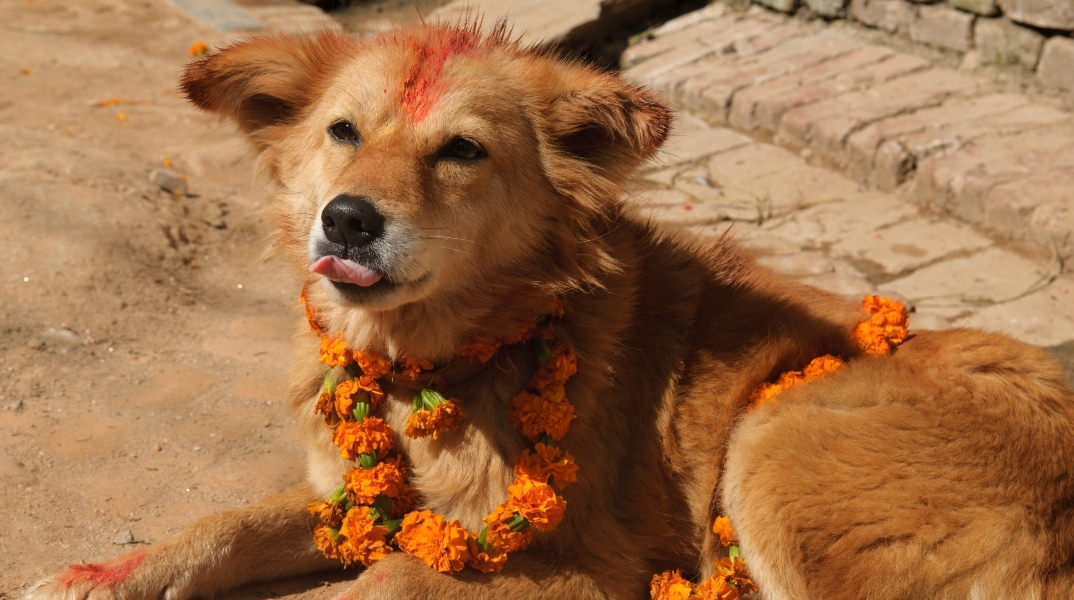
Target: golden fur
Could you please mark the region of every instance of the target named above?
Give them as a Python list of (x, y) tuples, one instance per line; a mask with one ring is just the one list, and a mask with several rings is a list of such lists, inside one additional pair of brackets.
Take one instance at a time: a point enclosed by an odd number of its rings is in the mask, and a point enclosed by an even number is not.
[[(729, 514), (739, 531), (743, 555), (766, 599), (1074, 598), (1074, 396), (1046, 354), (1006, 338), (972, 331), (918, 332), (889, 357), (860, 357), (849, 333), (861, 315), (856, 305), (773, 276), (724, 239), (704, 245), (680, 240), (631, 215), (619, 199), (624, 179), (661, 146), (672, 116), (650, 93), (594, 69), (509, 42), (502, 27), (484, 38), (472, 28), (421, 27), (362, 42), (330, 33), (314, 38), (265, 37), (234, 45), (189, 66), (182, 86), (195, 105), (234, 119), (256, 148), (264, 171), (278, 184), (279, 248), (305, 270), (320, 210), (340, 192), (370, 196), (388, 220), (385, 274), (398, 286), (362, 304), (348, 300), (317, 276), (309, 277), (312, 300), (352, 347), (446, 362), (467, 339), (505, 334), (554, 292), (564, 299), (567, 315), (560, 329), (578, 355), (578, 372), (566, 389), (578, 416), (563, 444), (578, 459), (579, 481), (564, 492), (569, 506), (563, 524), (511, 558), (500, 574), (440, 575), (409, 555), (397, 553), (356, 574), (353, 598), (528, 599), (645, 598), (651, 575), (673, 567), (704, 578), (722, 550), (709, 529), (716, 514)], [(108, 587), (67, 574), (42, 582), (28, 594), (33, 599), (70, 598), (178, 599), (208, 595), (251, 581), (331, 567), (312, 545), (305, 503), (330, 494), (346, 467), (313, 409), (324, 367), (317, 361), (317, 338), (301, 325), (288, 392), (309, 447), (309, 484), (254, 506), (200, 521), (172, 541), (153, 547), (124, 580)], [(397, 447), (408, 457), (423, 505), (478, 531), (481, 519), (504, 499), (523, 440), (506, 418), (506, 402), (531, 376), (534, 360), (521, 350), (501, 353), (492, 367), (450, 390), (466, 407), (465, 427), (438, 440), (397, 438)], [(787, 391), (772, 405), (745, 412), (751, 389), (826, 352), (849, 358), (849, 367), (825, 379)], [(466, 163), (436, 159), (439, 147), (460, 134), (481, 143), (488, 157)], [(384, 415), (396, 431), (403, 431), (412, 392), (390, 389)], [(359, 146), (342, 146), (324, 133), (339, 118), (354, 123), (362, 138)]]

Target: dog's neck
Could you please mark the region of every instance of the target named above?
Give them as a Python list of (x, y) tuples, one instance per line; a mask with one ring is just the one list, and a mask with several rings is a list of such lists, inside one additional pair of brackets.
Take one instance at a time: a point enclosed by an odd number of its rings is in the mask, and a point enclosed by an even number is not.
[(310, 299), (323, 317), (330, 331), (341, 333), (349, 347), (374, 351), (393, 360), (403, 356), (437, 362), (445, 362), (453, 358), (460, 347), (471, 341), (501, 337), (517, 331), (519, 324), (548, 312), (550, 292), (531, 283), (513, 294), (496, 294), (491, 291), (467, 290), (439, 293), (435, 296), (385, 311), (376, 311), (355, 307), (340, 306), (330, 301), (318, 283), (310, 287)]

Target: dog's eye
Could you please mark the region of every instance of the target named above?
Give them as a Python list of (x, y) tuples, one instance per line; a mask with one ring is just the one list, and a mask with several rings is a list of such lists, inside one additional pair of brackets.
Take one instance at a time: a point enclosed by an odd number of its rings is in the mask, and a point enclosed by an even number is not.
[(352, 143), (357, 143), (359, 140), (359, 135), (350, 123), (343, 121), (334, 124), (329, 128), (329, 132), (332, 137), (338, 141), (342, 141)]
[(468, 160), (472, 160), (484, 157), (485, 153), (483, 149), (475, 143), (463, 138), (455, 138), (447, 144), (442, 155), (448, 157)]

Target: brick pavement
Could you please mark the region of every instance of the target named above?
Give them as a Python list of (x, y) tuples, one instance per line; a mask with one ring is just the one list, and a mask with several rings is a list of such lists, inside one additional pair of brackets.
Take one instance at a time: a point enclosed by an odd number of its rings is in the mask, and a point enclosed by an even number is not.
[(645, 169), (635, 197), (642, 209), (654, 217), (706, 237), (729, 230), (774, 270), (849, 297), (875, 292), (896, 296), (913, 306), (915, 326), (929, 328), (968, 326), (1004, 332), (1036, 345), (1054, 346), (1074, 339), (1074, 277), (1063, 270), (1074, 245), (1074, 121), (1069, 113), (1039, 104), (1022, 95), (996, 92), (990, 80), (933, 65), (920, 57), (861, 42), (852, 32), (793, 21), (757, 8), (735, 13), (723, 5), (713, 5), (664, 25), (648, 39), (628, 49), (623, 56), (626, 76), (662, 91), (682, 111), (674, 135), (658, 162)]
[(677, 107), (691, 110), (714, 125), (726, 125), (810, 155), (814, 161), (836, 168), (876, 188), (892, 192), (939, 211), (948, 212), (1003, 239), (1013, 240), (1046, 249), (1057, 245), (1067, 252), (1074, 246), (1069, 238), (1074, 228), (1074, 210), (1070, 206), (1071, 166), (1074, 162), (1074, 121), (1070, 114), (1017, 95), (999, 93), (990, 79), (932, 65), (921, 57), (864, 42), (850, 30), (797, 21), (755, 7), (739, 13), (717, 3), (656, 30), (651, 38), (628, 49), (623, 55), (626, 76), (664, 91)]

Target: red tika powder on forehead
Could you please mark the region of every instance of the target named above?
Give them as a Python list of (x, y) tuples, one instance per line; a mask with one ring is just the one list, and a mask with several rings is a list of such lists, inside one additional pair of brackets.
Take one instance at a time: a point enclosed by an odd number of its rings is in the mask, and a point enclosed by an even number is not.
[(413, 46), (415, 61), (403, 84), (401, 102), (411, 121), (417, 123), (425, 119), (434, 104), (443, 91), (443, 86), (440, 77), (444, 64), (451, 57), (467, 53), (474, 48), (478, 40), (477, 34), (469, 29), (437, 30), (432, 40), (414, 41)]

